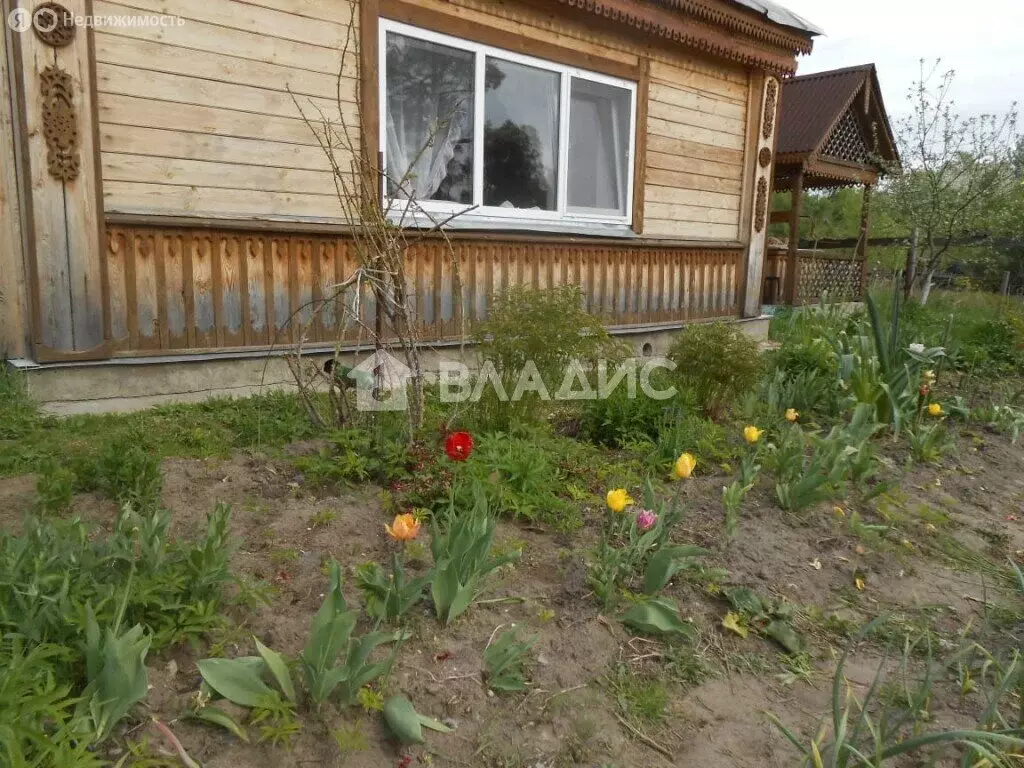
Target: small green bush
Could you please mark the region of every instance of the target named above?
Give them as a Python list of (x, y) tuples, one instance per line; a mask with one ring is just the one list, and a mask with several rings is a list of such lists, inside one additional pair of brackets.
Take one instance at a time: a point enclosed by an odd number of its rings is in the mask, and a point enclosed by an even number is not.
[(453, 480), (457, 508), (473, 506), (475, 489), (481, 491), (492, 514), (548, 524), (560, 530), (574, 530), (583, 523), (577, 506), (559, 495), (565, 488), (565, 474), (560, 467), (560, 457), (546, 445), (543, 437), (531, 430), (482, 435), (469, 459), (458, 467)]
[(502, 402), (489, 385), (484, 391), (484, 398), (475, 406), (477, 426), (495, 429), (506, 429), (513, 423), (539, 423), (551, 406), (536, 392), (526, 392), (517, 403), (510, 399), (527, 364), (534, 364), (552, 398), (560, 387), (571, 363), (578, 360), (585, 368), (602, 358), (619, 359), (624, 355), (622, 348), (609, 337), (599, 317), (584, 311), (582, 291), (575, 285), (542, 290), (516, 285), (496, 298), (486, 321), (475, 328), (474, 333), (482, 363), (492, 364), (510, 401)]
[(619, 447), (630, 442), (647, 439), (656, 440), (666, 417), (666, 410), (672, 408), (672, 403), (649, 398), (641, 391), (637, 390), (632, 398), (626, 385), (622, 384), (610, 393), (607, 398), (586, 401), (580, 417), (581, 434), (587, 439), (600, 445)]
[[(22, 535), (0, 534), (0, 635), (14, 632), (32, 644), (51, 643), (77, 649), (85, 633), (85, 605), (91, 605), (101, 626), (113, 626), (122, 600), (125, 626), (140, 624), (153, 636), (154, 651), (185, 638), (198, 636), (221, 620), (217, 616), (222, 586), (229, 579), (227, 530), (231, 508), (221, 504), (209, 518), (207, 536), (195, 545), (168, 539), (169, 515), (164, 509), (140, 514), (127, 505), (121, 509), (110, 535), (98, 535), (79, 518), (67, 520), (26, 516)], [(71, 669), (80, 658), (78, 651), (72, 654)]]
[(142, 434), (133, 432), (107, 443), (97, 463), (96, 483), (106, 495), (122, 504), (130, 504), (141, 510), (149, 510), (160, 506), (163, 486), (163, 478), (158, 457), (153, 450), (147, 447), (147, 442)]
[(644, 462), (652, 469), (659, 472), (668, 471), (682, 453), (689, 453), (696, 457), (698, 462), (696, 471), (699, 473), (717, 464), (731, 460), (734, 454), (727, 442), (725, 429), (721, 426), (700, 414), (692, 411), (676, 411), (665, 419), (653, 446)]
[(717, 420), (725, 409), (757, 385), (762, 369), (762, 363), (757, 342), (735, 327), (721, 323), (689, 326), (679, 334), (669, 350), (668, 357), (676, 366), (674, 375), (684, 389), (689, 390), (707, 416)]
[(49, 459), (43, 464), (37, 483), (36, 512), (41, 515), (50, 514), (59, 514), (68, 510), (72, 504), (75, 476), (72, 471), (59, 465), (55, 460)]

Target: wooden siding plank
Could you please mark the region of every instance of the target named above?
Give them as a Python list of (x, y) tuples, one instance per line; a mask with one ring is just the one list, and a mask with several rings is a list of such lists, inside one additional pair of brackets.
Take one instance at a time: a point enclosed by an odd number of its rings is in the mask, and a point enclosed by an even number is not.
[(103, 189), (107, 212), (148, 213), (159, 211), (164, 214), (193, 216), (200, 212), (209, 216), (275, 216), (286, 210), (290, 215), (336, 223), (345, 223), (345, 219), (341, 216), (336, 196), (265, 192), (242, 189), (207, 189), (127, 182), (108, 182)]
[(291, 193), (328, 195), (336, 197), (333, 172), (326, 170), (304, 170), (245, 165), (228, 162), (216, 162), (105, 152), (102, 157), (104, 178), (109, 181), (117, 181), (201, 187), (209, 189), (222, 188)]
[[(101, 94), (110, 93), (143, 97), (159, 94), (168, 100), (197, 105), (227, 108), (243, 112), (283, 117), (300, 118), (303, 111), (314, 120), (318, 120), (318, 111), (330, 117), (339, 115), (337, 99), (306, 96), (298, 97), (298, 104), (287, 91), (248, 86), (99, 62), (97, 66), (98, 86)], [(346, 119), (356, 120), (355, 101), (350, 108), (343, 104)], [(347, 90), (342, 90), (342, 96), (350, 95)]]
[(722, 133), (704, 128), (689, 126), (659, 118), (648, 117), (648, 134), (675, 140), (681, 139), (717, 148), (742, 152), (745, 142), (743, 135)]
[[(189, 18), (183, 14), (176, 14), (188, 20), (183, 26), (171, 25), (150, 28), (139, 26), (131, 30), (145, 32), (149, 29), (158, 30), (160, 38), (186, 49), (190, 48), (222, 53), (336, 76), (339, 68), (339, 47), (319, 46), (273, 36), (268, 27), (253, 32), (237, 29), (238, 20), (230, 21), (225, 25), (212, 24), (202, 20)], [(137, 15), (141, 3), (158, 3), (162, 0), (130, 0), (135, 7), (99, 0), (94, 0), (95, 13), (99, 15)], [(243, 9), (239, 9), (233, 3), (219, 1), (202, 5), (245, 13)]]
[[(154, 94), (152, 98), (108, 93), (101, 95), (99, 103), (99, 117), (101, 124), (130, 126), (228, 137), (253, 139), (273, 143), (295, 144), (313, 147), (318, 145), (313, 133), (300, 117), (285, 117), (261, 115), (257, 121), (251, 113), (228, 109), (217, 106), (202, 106), (174, 101), (174, 94)], [(161, 142), (155, 141), (144, 147), (154, 158), (164, 156), (157, 153), (162, 149)], [(110, 151), (109, 146), (104, 141), (104, 152)], [(357, 146), (359, 137), (353, 137)]]
[[(145, 39), (146, 35), (157, 34), (138, 27), (128, 32), (111, 27), (96, 32), (97, 63), (143, 71), (158, 72), (287, 93), (289, 89), (299, 97), (316, 97), (329, 100), (333, 103), (337, 97), (337, 73), (328, 74), (228, 55), (219, 51), (213, 52), (175, 45), (158, 38)], [(343, 81), (342, 100), (355, 104), (353, 86)], [(350, 63), (346, 81), (354, 78), (355, 70)], [(191, 42), (194, 37), (181, 42)]]
[(728, 117), (700, 111), (691, 107), (666, 103), (653, 98), (649, 101), (648, 112), (650, 120), (660, 120), (678, 126), (685, 126), (703, 131), (707, 131), (724, 136), (738, 136), (742, 137), (746, 135), (743, 117)]

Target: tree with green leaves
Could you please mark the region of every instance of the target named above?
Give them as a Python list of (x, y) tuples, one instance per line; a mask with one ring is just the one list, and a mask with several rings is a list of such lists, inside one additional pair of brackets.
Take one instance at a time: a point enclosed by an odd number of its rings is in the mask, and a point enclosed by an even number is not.
[(910, 229), (918, 231), (920, 246), (918, 265), (922, 304), (927, 302), (935, 275), (942, 269), (955, 239), (985, 231), (991, 216), (991, 208), (1002, 200), (1015, 182), (1014, 161), (1017, 150), (1017, 111), (1015, 102), (1004, 115), (988, 114), (965, 116), (958, 112), (951, 95), (956, 72), (950, 70), (938, 77), (939, 60), (928, 71), (922, 59), (920, 79), (907, 92), (912, 112), (898, 123), (896, 132), (902, 158), (903, 171), (891, 180), (888, 191), (894, 211)]

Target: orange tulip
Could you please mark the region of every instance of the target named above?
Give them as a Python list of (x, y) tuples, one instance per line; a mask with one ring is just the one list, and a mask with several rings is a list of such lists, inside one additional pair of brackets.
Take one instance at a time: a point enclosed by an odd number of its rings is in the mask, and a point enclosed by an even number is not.
[(408, 541), (416, 538), (420, 530), (421, 524), (412, 514), (400, 514), (395, 517), (392, 526), (384, 525), (389, 536), (398, 541)]

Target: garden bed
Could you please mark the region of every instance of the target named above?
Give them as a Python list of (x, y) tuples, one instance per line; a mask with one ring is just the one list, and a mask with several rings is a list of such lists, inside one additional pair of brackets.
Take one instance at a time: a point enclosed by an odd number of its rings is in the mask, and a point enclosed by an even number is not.
[[(43, 766), (274, 766), (281, 765), (537, 767), (588, 766), (787, 766), (799, 761), (802, 749), (834, 749), (832, 717), (866, 700), (873, 724), (890, 718), (882, 745), (892, 750), (923, 734), (944, 734), (958, 743), (921, 752), (947, 765), (985, 749), (984, 733), (955, 737), (957, 730), (1018, 731), (1024, 680), (1018, 654), (1024, 630), (1024, 457), (1014, 438), (1017, 410), (991, 408), (995, 377), (971, 385), (979, 404), (956, 398), (971, 371), (948, 370), (935, 383), (922, 364), (907, 383), (900, 430), (876, 421), (879, 390), (794, 375), (834, 354), (789, 329), (769, 369), (746, 395), (711, 390), (716, 422), (687, 411), (668, 424), (663, 409), (615, 401), (547, 415), (539, 424), (479, 430), (456, 451), (434, 424), (407, 451), (367, 429), (314, 431), (293, 398), (273, 397), (99, 419), (47, 420), (12, 395), (0, 433), (0, 604), (6, 635), (0, 662), (13, 671), (26, 648), (64, 647), (33, 679), (39, 689), (67, 684), (64, 703), (33, 721), (52, 741), (76, 749), (74, 758), (41, 752)], [(366, 662), (382, 666), (356, 686), (319, 697), (307, 667), (315, 629), (330, 605), (344, 624), (334, 585), (338, 582), (359, 638), (383, 631)], [(497, 525), (488, 553), (503, 563), (470, 589), (468, 603), (442, 622), (437, 579), (451, 551), (430, 547), (480, 511), (480, 524)], [(124, 711), (107, 717), (89, 647), (114, 647), (135, 622), (145, 629), (145, 686)], [(257, 655), (262, 683), (275, 691), (273, 702), (239, 706), (209, 671), (209, 661)], [(397, 617), (381, 618), (364, 584), (377, 565), (386, 581), (396, 555), (407, 579), (427, 579)], [(400, 695), (430, 720), (423, 743), (401, 743), (381, 709)], [(0, 727), (27, 728), (26, 701), (0, 682)], [(652, 561), (663, 551), (676, 567), (651, 583)], [(196, 717), (214, 708), (237, 723), (235, 731)], [(1007, 761), (1021, 749), (1011, 736), (993, 748)], [(93, 609), (108, 640), (87, 632)], [(504, 674), (494, 660), (511, 647)], [(863, 727), (850, 744), (866, 748)], [(411, 511), (419, 524), (394, 519)], [(674, 461), (684, 449), (697, 461)]]

